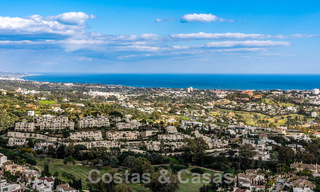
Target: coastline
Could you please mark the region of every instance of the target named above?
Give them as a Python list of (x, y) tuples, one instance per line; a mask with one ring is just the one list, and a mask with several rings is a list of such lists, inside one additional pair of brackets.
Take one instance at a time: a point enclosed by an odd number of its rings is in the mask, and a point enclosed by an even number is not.
[(22, 75), (19, 79), (19, 80), (30, 81), (23, 78), (25, 77), (36, 76), (38, 76), (43, 75), (41, 74), (26, 74), (28, 75)]
[(0, 80), (10, 80), (25, 81), (29, 81), (23, 78), (25, 77), (34, 76), (42, 75), (40, 74), (31, 74), (25, 73), (27, 74), (9, 74), (14, 76), (9, 77), (4, 77), (0, 76)]
[(21, 79), (28, 81), (48, 82), (59, 83), (97, 84), (123, 86), (143, 88), (171, 88), (184, 89), (190, 87), (205, 90), (211, 89), (224, 90), (304, 90), (309, 90), (320, 87), (320, 75), (314, 75), (294, 74), (290, 75), (264, 74), (84, 74), (62, 73), (52, 73), (48, 74), (32, 74), (26, 75)]

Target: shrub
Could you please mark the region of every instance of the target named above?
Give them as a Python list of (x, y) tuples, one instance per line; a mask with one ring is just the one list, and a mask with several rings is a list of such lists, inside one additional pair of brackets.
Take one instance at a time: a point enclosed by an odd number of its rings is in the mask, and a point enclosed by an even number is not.
[(200, 168), (195, 168), (191, 169), (192, 174), (193, 173), (197, 173), (202, 174), (205, 172)]

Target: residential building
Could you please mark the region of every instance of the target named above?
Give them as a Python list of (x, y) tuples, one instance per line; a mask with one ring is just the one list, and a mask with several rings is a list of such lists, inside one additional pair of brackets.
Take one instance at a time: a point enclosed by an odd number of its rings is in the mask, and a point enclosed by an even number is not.
[(56, 137), (50, 137), (45, 135), (33, 133), (29, 133), (15, 132), (8, 132), (7, 135), (8, 137), (21, 138), (30, 138), (40, 140), (44, 140), (50, 142), (55, 142), (59, 139)]
[(54, 143), (50, 142), (37, 142), (39, 143), (35, 143), (34, 146), (33, 150), (35, 151), (39, 150), (43, 150), (47, 151), (49, 146), (53, 146), (51, 147), (56, 148), (56, 145)]
[(0, 153), (0, 169), (2, 167), (5, 162), (7, 162), (7, 156), (3, 155), (5, 154)]
[(22, 165), (14, 164), (14, 163), (10, 161), (6, 161), (8, 162), (3, 163), (3, 167), (2, 168), (4, 172), (8, 171), (9, 172), (13, 175), (19, 172), (20, 173), (24, 172), (22, 171), (29, 169), (26, 166)]
[(312, 90), (312, 94), (318, 95), (320, 93), (319, 89), (316, 88)]
[(69, 187), (71, 186), (67, 183), (59, 185), (56, 187), (57, 192), (58, 191), (59, 192), (77, 192), (79, 191), (71, 187)]
[(295, 168), (295, 171), (297, 172), (304, 171), (302, 170), (308, 169), (314, 174), (319, 173), (320, 169), (320, 165), (314, 164), (310, 164), (298, 163), (294, 163), (290, 165), (290, 168)]
[[(301, 189), (305, 189), (309, 190), (310, 191), (316, 187), (316, 185), (312, 183), (312, 182), (305, 179), (298, 179), (296, 180), (295, 180), (291, 182), (295, 190), (293, 191), (301, 191)], [(306, 190), (302, 190), (304, 191)]]
[(27, 170), (23, 170), (21, 173), (22, 177), (23, 175), (24, 177), (27, 181), (28, 184), (31, 183), (33, 178), (40, 177), (40, 173), (38, 171), (29, 169), (25, 169)]
[(168, 126), (165, 128), (167, 133), (169, 134), (173, 134), (178, 133), (177, 128), (174, 126)]
[(15, 131), (23, 131), (30, 132), (34, 132), (35, 128), (35, 124), (33, 122), (29, 122), (23, 121), (25, 122), (19, 122), (15, 123)]
[(28, 116), (34, 116), (35, 114), (36, 113), (32, 110), (31, 110), (29, 111), (28, 112)]
[(141, 125), (141, 123), (137, 121), (132, 121), (128, 122), (118, 122), (116, 125), (117, 129), (121, 130), (124, 129), (138, 129)]
[[(120, 143), (118, 141), (114, 140), (112, 141), (99, 141), (83, 142), (77, 142), (72, 144), (77, 145), (84, 145), (87, 149), (96, 148), (116, 148), (120, 147)], [(65, 143), (65, 145), (69, 145), (71, 143)]]
[(152, 130), (148, 130), (141, 132), (140, 133), (141, 137), (146, 138), (147, 138), (154, 135), (154, 134), (158, 132), (158, 130), (154, 129)]
[(25, 146), (23, 145), (27, 144), (26, 138), (12, 138), (14, 137), (10, 138), (9, 137), (8, 146)]
[(312, 118), (316, 118), (318, 116), (317, 112), (311, 112), (311, 116)]
[(78, 132), (70, 133), (70, 137), (69, 138), (73, 140), (83, 140), (87, 139), (88, 140), (92, 140), (96, 141), (103, 140), (102, 134), (101, 131), (81, 131), (83, 132)]
[(109, 140), (122, 140), (120, 139), (127, 140), (137, 140), (139, 137), (140, 136), (139, 131), (117, 131), (113, 132), (107, 132), (106, 134), (106, 138)]
[(110, 125), (109, 118), (106, 116), (96, 116), (98, 117), (91, 116), (87, 116), (89, 117), (84, 117), (79, 120), (78, 124), (80, 129), (84, 128), (88, 128), (103, 127), (110, 127)]
[(50, 190), (53, 190), (54, 186), (54, 178), (52, 177), (36, 177), (33, 183), (35, 184), (33, 185), (36, 190), (40, 191), (44, 191), (46, 192)]
[(21, 186), (20, 184), (12, 184), (6, 183), (8, 182), (4, 179), (1, 179), (0, 188), (0, 192), (23, 192), (24, 190)]
[(43, 116), (41, 117), (36, 117), (35, 120), (39, 126), (41, 130), (47, 129), (52, 130), (57, 130), (68, 129), (73, 130), (74, 128), (74, 122), (69, 121), (68, 117), (62, 116), (57, 117), (47, 116)]

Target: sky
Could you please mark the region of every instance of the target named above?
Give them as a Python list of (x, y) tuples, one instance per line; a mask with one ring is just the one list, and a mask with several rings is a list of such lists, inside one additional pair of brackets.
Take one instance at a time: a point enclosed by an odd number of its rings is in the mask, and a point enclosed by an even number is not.
[(159, 1), (147, 0), (52, 0), (41, 1), (28, 0), (0, 0), (0, 71), (21, 72), (113, 73), (197, 73), (294, 74), (320, 74), (320, 57), (319, 53), (320, 39), (320, 1), (316, 0), (301, 1), (297, 0), (218, 0), (170, 0), (163, 0)]

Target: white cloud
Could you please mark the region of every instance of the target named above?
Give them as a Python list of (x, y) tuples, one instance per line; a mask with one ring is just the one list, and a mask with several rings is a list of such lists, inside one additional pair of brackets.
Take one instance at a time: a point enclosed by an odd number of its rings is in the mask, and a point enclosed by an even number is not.
[(52, 20), (56, 20), (60, 22), (61, 23), (75, 25), (84, 25), (86, 21), (86, 20), (96, 18), (94, 15), (89, 15), (85, 13), (81, 12), (68, 12), (55, 16), (51, 16), (47, 17), (47, 19)]
[(158, 18), (154, 21), (157, 23), (163, 22), (166, 21), (175, 21), (178, 19), (172, 18), (168, 18), (162, 19)]
[(196, 33), (176, 34), (171, 34), (170, 37), (174, 39), (282, 39), (301, 38), (309, 38), (316, 37), (320, 36), (319, 34), (310, 34), (312, 35), (307, 34), (303, 34), (283, 35), (275, 35), (255, 34), (235, 33), (230, 33), (232, 32), (224, 33), (210, 33), (198, 32), (200, 33)]
[(80, 61), (88, 61), (89, 62), (93, 61), (93, 58), (85, 57), (78, 57), (80, 58), (76, 58)]
[(161, 40), (159, 39), (163, 38), (155, 34), (149, 33), (145, 33), (147, 34), (135, 35), (122, 35), (106, 36), (99, 36), (102, 38), (110, 40), (127, 41), (133, 41), (148, 40), (152, 41), (157, 40)]
[(10, 45), (25, 44), (34, 44), (36, 43), (29, 40), (25, 40), (17, 41), (3, 40), (5, 41), (0, 41), (0, 45)]
[(182, 15), (181, 21), (184, 22), (213, 22), (218, 20), (219, 18), (217, 16), (210, 14), (212, 13), (208, 14), (198, 14), (195, 13), (191, 14), (187, 14), (183, 16)]
[(230, 41), (212, 42), (207, 43), (202, 47), (214, 48), (233, 47), (261, 47), (280, 46), (289, 46), (290, 42), (269, 41), (260, 41), (254, 40), (252, 41)]
[(229, 49), (223, 49), (213, 50), (216, 52), (254, 52), (267, 51), (267, 49), (265, 48), (233, 48)]
[(270, 35), (254, 34), (235, 33), (208, 33), (201, 32), (197, 33), (181, 34), (174, 34), (170, 35), (171, 38), (180, 39), (220, 39), (224, 38), (235, 39), (254, 38), (264, 38), (271, 37)]
[[(95, 17), (95, 16), (80, 12), (71, 12), (53, 16), (46, 16), (34, 15), (22, 18), (18, 17), (0, 17), (0, 35), (3, 40), (0, 40), (1, 47), (10, 47), (24, 48), (27, 50), (41, 50), (48, 49), (64, 51), (69, 54), (74, 51), (77, 51), (77, 61), (94, 61), (90, 58), (102, 57), (115, 59), (123, 57), (131, 58), (135, 57), (138, 58), (158, 56), (191, 56), (196, 54), (225, 53), (234, 53), (268, 51), (269, 47), (278, 46), (289, 46), (291, 43), (280, 39), (301, 38), (309, 38), (318, 36), (320, 35), (306, 35), (302, 34), (284, 35), (279, 35), (235, 33), (206, 33), (202, 32), (196, 33), (185, 33), (162, 36), (152, 33), (148, 33), (137, 35), (111, 35), (86, 32), (86, 21)], [(230, 20), (219, 18), (211, 14), (190, 14), (185, 16), (185, 22), (231, 22)], [(198, 39), (203, 39), (202, 45), (197, 45), (192, 41)], [(175, 20), (173, 19), (160, 19), (159, 22), (164, 21)]]
[(291, 35), (275, 35), (274, 38), (281, 39), (289, 39), (304, 38), (308, 38), (319, 37), (320, 35), (320, 34), (295, 34)]
[[(187, 14), (181, 17), (181, 22), (232, 22), (236, 21), (232, 19), (228, 19), (220, 18), (217, 16), (210, 13), (211, 14), (205, 14), (199, 13), (201, 14), (194, 13), (192, 14)], [(160, 20), (156, 20), (156, 22), (161, 22), (164, 20), (158, 19)]]
[(0, 17), (0, 34), (49, 34), (70, 35), (84, 31), (85, 26), (84, 25), (86, 20), (95, 17), (92, 15), (90, 16), (82, 12), (68, 12), (70, 13), (65, 13), (55, 16), (51, 16), (45, 17), (38, 15), (34, 15), (27, 17), (23, 18), (17, 17)]

